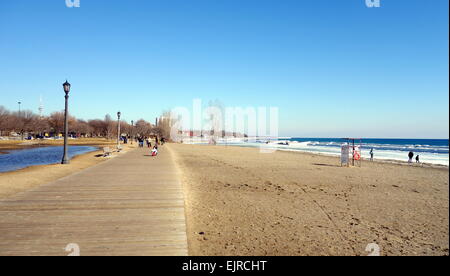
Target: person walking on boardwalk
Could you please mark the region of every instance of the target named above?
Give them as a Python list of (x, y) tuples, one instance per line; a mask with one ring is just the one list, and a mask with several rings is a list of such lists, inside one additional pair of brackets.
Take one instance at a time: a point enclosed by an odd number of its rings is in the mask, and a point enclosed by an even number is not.
[(411, 150), (408, 155), (409, 158), (408, 163), (412, 163), (413, 158), (414, 156), (414, 154)]
[(373, 148), (371, 148), (370, 153), (370, 161), (373, 161), (374, 153)]

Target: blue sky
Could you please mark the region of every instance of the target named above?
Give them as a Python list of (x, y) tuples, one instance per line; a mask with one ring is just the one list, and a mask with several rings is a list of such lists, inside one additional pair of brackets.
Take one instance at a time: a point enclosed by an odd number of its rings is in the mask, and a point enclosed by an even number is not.
[(21, 99), (24, 108), (37, 111), (40, 95), (44, 98), (45, 113), (61, 110), (64, 104), (62, 85), (66, 78), (72, 83), (70, 112), (77, 117), (87, 119), (103, 117), (121, 110), (125, 120), (144, 118), (151, 121), (163, 111), (176, 106), (191, 106), (193, 98), (201, 98), (204, 103), (216, 99), (226, 106), (278, 106), (280, 113), (280, 134), (284, 136), (319, 137), (357, 136), (362, 137), (449, 138), (448, 0), (381, 0), (381, 8), (367, 8), (364, 0), (190, 0), (81, 0), (81, 8), (67, 8), (64, 0), (6, 0), (0, 2), (0, 105), (17, 110), (17, 101)]

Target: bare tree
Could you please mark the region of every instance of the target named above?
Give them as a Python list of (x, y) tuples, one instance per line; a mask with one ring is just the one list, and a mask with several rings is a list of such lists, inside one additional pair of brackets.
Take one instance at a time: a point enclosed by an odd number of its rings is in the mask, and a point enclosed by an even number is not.
[(101, 120), (97, 119), (95, 120), (89, 120), (88, 124), (91, 129), (91, 136), (103, 137), (107, 137), (106, 126), (105, 122)]
[(8, 131), (9, 129), (10, 112), (5, 108), (2, 106), (0, 106), (0, 136), (2, 136), (2, 131)]
[(174, 123), (174, 122), (171, 117), (171, 112), (167, 111), (162, 113), (164, 114), (159, 118), (158, 122), (158, 126), (153, 129), (154, 132), (161, 138), (169, 139), (171, 135), (170, 136), (171, 129)]
[(39, 117), (30, 110), (25, 110), (21, 112), (21, 116), (20, 118), (22, 122), (22, 127), (21, 132), (22, 134), (26, 132), (29, 133), (35, 131), (35, 124), (38, 118)]
[(150, 136), (152, 133), (152, 124), (142, 119), (141, 119), (136, 122), (135, 127), (136, 134), (140, 136)]
[(82, 120), (74, 120), (73, 124), (69, 126), (71, 132), (76, 134), (76, 136), (82, 136), (86, 137), (87, 136), (91, 136), (91, 133), (93, 129), (86, 121)]
[(104, 119), (105, 125), (106, 135), (107, 139), (112, 139), (114, 130), (115, 130), (115, 122), (112, 120), (110, 115), (108, 114), (107, 114)]
[(50, 126), (48, 122), (49, 121), (44, 118), (39, 117), (41, 116), (36, 116), (36, 117), (33, 122), (33, 132), (38, 134), (42, 135), (47, 132), (50, 132)]
[(48, 119), (48, 122), (54, 134), (57, 135), (63, 131), (64, 127), (64, 123), (65, 117), (63, 112), (53, 112)]
[[(20, 113), (16, 112), (11, 112), (4, 107), (0, 105), (0, 135), (10, 132), (36, 134), (52, 133), (56, 136), (63, 132), (65, 119), (64, 112), (53, 112), (47, 117), (43, 117), (33, 113), (33, 111), (25, 110)], [(86, 121), (69, 116), (69, 132), (78, 136), (105, 137), (112, 140), (117, 134), (117, 121), (113, 120), (110, 115), (106, 115), (104, 120), (97, 119)], [(160, 137), (170, 138), (170, 122), (168, 114), (164, 114), (159, 121), (160, 123), (158, 127), (154, 127), (151, 123), (142, 119), (138, 120), (133, 127), (125, 121), (121, 121), (121, 129), (122, 133), (144, 136), (157, 135)]]

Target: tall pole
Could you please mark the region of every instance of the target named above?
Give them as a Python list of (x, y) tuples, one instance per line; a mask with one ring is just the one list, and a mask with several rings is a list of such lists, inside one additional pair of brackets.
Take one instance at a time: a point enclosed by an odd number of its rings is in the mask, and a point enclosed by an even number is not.
[(68, 153), (68, 103), (70, 88), (71, 87), (70, 82), (69, 84), (67, 80), (66, 81), (63, 85), (64, 90), (65, 94), (65, 111), (64, 130), (64, 149), (62, 161), (61, 163), (64, 164), (69, 164)]
[(68, 92), (66, 92), (65, 99), (65, 112), (64, 131), (64, 151), (63, 155), (62, 164), (69, 164), (68, 155), (68, 101), (69, 97)]
[(131, 120), (131, 145), (133, 145), (134, 135), (134, 122), (135, 121)]
[(118, 118), (118, 126), (117, 141), (117, 148), (119, 151), (120, 147), (120, 118), (121, 114), (120, 110), (117, 114)]
[[(19, 101), (18, 100), (19, 110), (19, 114), (18, 112), (19, 119), (20, 121), (22, 117), (21, 114), (21, 103), (23, 102)], [(23, 134), (23, 130), (21, 127), (21, 140), (24, 140)]]

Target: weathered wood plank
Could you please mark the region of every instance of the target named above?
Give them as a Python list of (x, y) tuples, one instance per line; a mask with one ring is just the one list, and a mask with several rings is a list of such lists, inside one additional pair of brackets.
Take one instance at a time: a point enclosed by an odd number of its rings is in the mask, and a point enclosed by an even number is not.
[(79, 244), (81, 255), (188, 255), (183, 192), (169, 152), (161, 149), (159, 157), (149, 158), (147, 150), (137, 149), (73, 175), (20, 194), (6, 200), (0, 201), (0, 255), (67, 255), (65, 248), (67, 244), (74, 243)]

